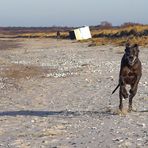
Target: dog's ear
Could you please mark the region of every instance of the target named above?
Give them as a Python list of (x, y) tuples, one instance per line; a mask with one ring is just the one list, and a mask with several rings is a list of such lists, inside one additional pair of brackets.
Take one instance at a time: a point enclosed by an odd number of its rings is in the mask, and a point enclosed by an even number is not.
[(125, 48), (125, 52), (129, 52), (128, 51), (130, 47), (130, 43), (126, 43)]
[(138, 44), (134, 44), (133, 47), (134, 49), (135, 47), (138, 52), (139, 52), (139, 45)]
[(130, 42), (126, 43), (125, 47), (126, 45), (126, 48), (128, 48), (130, 47), (130, 43), (128, 43)]

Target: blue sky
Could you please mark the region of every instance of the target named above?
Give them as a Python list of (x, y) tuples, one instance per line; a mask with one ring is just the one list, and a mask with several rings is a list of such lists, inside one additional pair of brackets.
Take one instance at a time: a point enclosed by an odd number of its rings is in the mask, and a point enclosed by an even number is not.
[(148, 24), (148, 0), (0, 0), (0, 26), (29, 26), (27, 27), (34, 26), (34, 27), (41, 26), (72, 26), (95, 25), (99, 25), (101, 21), (106, 21), (110, 22), (114, 25), (119, 25), (125, 22), (131, 22)]

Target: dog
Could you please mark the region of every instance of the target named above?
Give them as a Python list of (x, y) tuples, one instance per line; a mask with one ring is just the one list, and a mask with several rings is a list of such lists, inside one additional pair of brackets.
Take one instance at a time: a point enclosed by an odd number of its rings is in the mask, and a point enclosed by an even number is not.
[[(134, 96), (136, 95), (139, 81), (142, 75), (142, 67), (141, 62), (138, 57), (139, 57), (139, 46), (137, 44), (131, 45), (128, 43), (127, 43), (125, 48), (125, 52), (122, 58), (120, 68), (119, 78), (119, 82), (117, 86), (112, 93), (113, 94), (118, 88), (119, 86), (119, 97), (120, 101), (119, 106), (120, 111), (122, 112), (123, 108), (123, 101), (122, 103), (123, 98), (129, 98), (129, 105), (128, 110), (130, 113), (133, 109), (132, 108), (132, 101)], [(126, 85), (130, 85), (130, 87), (129, 94), (126, 89)]]

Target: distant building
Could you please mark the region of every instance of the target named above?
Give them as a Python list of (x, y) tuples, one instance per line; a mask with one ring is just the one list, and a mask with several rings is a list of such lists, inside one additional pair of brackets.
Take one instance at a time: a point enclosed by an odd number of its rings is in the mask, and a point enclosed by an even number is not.
[(89, 27), (88, 26), (84, 26), (86, 27), (83, 27), (75, 29), (74, 30), (69, 32), (70, 39), (83, 40), (87, 39), (92, 38)]

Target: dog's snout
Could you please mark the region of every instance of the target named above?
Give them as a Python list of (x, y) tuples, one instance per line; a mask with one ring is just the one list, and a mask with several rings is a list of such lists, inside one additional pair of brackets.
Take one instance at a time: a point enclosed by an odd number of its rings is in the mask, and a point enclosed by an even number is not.
[(129, 58), (129, 59), (133, 60), (131, 59), (134, 59), (134, 56), (132, 55), (130, 55)]

